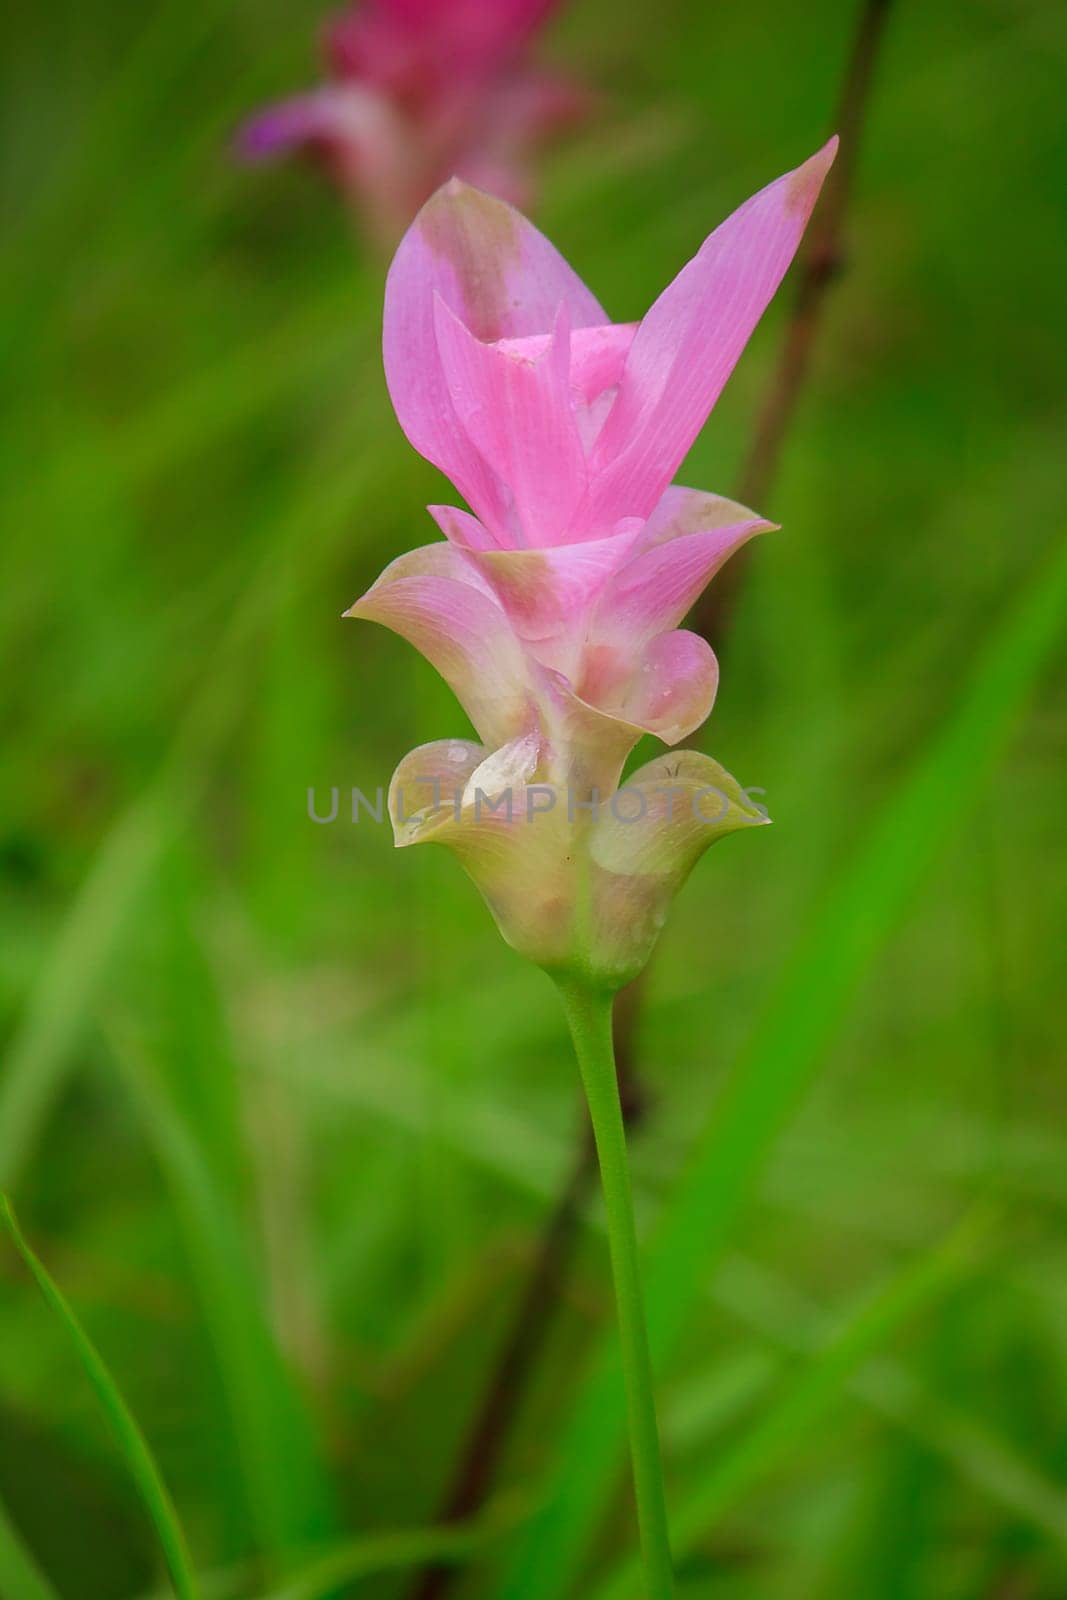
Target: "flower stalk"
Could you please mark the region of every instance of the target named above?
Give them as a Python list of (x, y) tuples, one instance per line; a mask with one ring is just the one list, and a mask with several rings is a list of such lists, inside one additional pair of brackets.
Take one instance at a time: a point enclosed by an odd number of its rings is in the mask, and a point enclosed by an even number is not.
[(731, 833), (767, 823), (767, 813), (730, 774), (704, 754), (682, 748), (627, 773), (627, 760), (644, 734), (676, 747), (710, 715), (718, 684), (718, 665), (707, 641), (679, 626), (703, 589), (737, 550), (773, 525), (742, 505), (672, 481), (792, 258), (837, 148), (833, 139), (820, 152), (752, 197), (712, 233), (639, 322), (614, 323), (549, 241), (512, 208), (457, 181), (448, 182), (420, 211), (397, 251), (384, 292), (383, 358), (391, 399), (410, 442), (449, 478), (470, 507), (428, 507), (445, 539), (399, 556), (345, 614), (387, 626), (416, 646), (452, 687), (479, 737), (436, 740), (407, 754), (393, 775), (388, 806), (397, 846), (436, 843), (451, 850), (476, 884), (507, 943), (551, 975), (561, 991), (588, 1100), (605, 1200), (629, 1413), (635, 1490), (649, 1600), (668, 1600), (674, 1589), (623, 1120), (612, 1042), (612, 997), (645, 967), (675, 895), (706, 848)]
[(613, 995), (578, 981), (556, 978), (578, 1062), (593, 1129), (604, 1199), (628, 1411), (633, 1481), (648, 1600), (672, 1600), (674, 1586), (652, 1368), (638, 1263), (637, 1243), (624, 1121), (620, 1102), (612, 1036)]

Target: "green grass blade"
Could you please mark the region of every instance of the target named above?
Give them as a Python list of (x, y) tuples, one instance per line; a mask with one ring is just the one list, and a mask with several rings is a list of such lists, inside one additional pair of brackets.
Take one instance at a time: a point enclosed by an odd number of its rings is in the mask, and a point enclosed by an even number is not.
[(268, 615), (280, 550), (291, 537), (310, 538), (319, 527), (335, 532), (344, 527), (353, 487), (362, 481), (365, 469), (358, 461), (348, 473), (314, 478), (306, 493), (297, 495), (280, 516), (267, 556), (247, 587), (209, 669), (202, 688), (194, 697), (153, 782), (118, 816), (63, 921), (28, 998), (22, 1019), (10, 1042), (0, 1089), (0, 1187), (14, 1188), (65, 1079), (80, 1032), (97, 999), (141, 893), (154, 870), (170, 830), (182, 819), (203, 777), (205, 767), (226, 736), (244, 691), (250, 644)]
[[(940, 850), (982, 795), (1031, 691), (1062, 635), (1067, 609), (1067, 542), (1034, 577), (982, 652), (962, 699), (874, 822), (862, 846), (826, 900), (813, 928), (796, 951), (702, 1138), (692, 1165), (667, 1210), (645, 1274), (650, 1336), (660, 1366), (670, 1357), (689, 1311), (707, 1282), (783, 1123), (835, 1037), (864, 978), (869, 973)], [(619, 1371), (613, 1348), (606, 1345), (560, 1442), (558, 1470), (541, 1516), (535, 1518), (503, 1592), (508, 1600), (556, 1600), (578, 1576), (586, 1549), (616, 1482), (622, 1439)]]
[(103, 1409), (146, 1510), (156, 1529), (178, 1600), (200, 1600), (200, 1592), (184, 1536), (170, 1495), (146, 1440), (101, 1357), (66, 1298), (26, 1241), (7, 1197), (0, 1194), (0, 1220), (46, 1300), (67, 1332), (81, 1365)]
[[(333, 1600), (341, 1591), (347, 1596), (361, 1579), (432, 1565), (461, 1565), (484, 1552), (503, 1537), (527, 1514), (523, 1500), (511, 1494), (499, 1497), (482, 1515), (472, 1521), (358, 1534), (320, 1550), (267, 1594), (256, 1589), (257, 1600)], [(203, 1600), (232, 1600), (251, 1593), (252, 1572), (249, 1562), (202, 1575)], [(154, 1589), (138, 1600), (167, 1600), (167, 1596)]]
[(136, 905), (137, 894), (159, 850), (166, 830), (166, 816), (155, 792), (128, 807), (109, 833), (60, 930), (30, 997), (19, 1029), (11, 1045), (0, 1092), (0, 1185), (14, 1186), (47, 1109), (58, 1092), (79, 1027), (103, 977), (109, 957), (123, 935)]
[(274, 1340), (256, 1278), (232, 1205), (215, 1181), (206, 1160), (162, 1080), (136, 1044), (112, 1027), (107, 1034), (141, 1121), (175, 1201), (226, 1393), (258, 1550), (277, 1555), (329, 1530), (329, 1497), (319, 1468), (315, 1439), (292, 1380)]
[[(872, 1297), (814, 1357), (806, 1362), (794, 1380), (729, 1450), (692, 1484), (671, 1522), (672, 1547), (680, 1560), (692, 1551), (717, 1520), (795, 1445), (799, 1443), (843, 1392), (858, 1367), (909, 1321), (954, 1287), (975, 1263), (988, 1241), (989, 1219), (981, 1214), (969, 1217), (941, 1244), (909, 1263)], [(629, 1560), (594, 1591), (594, 1600), (627, 1600), (640, 1594), (640, 1567)]]
[(11, 1521), (4, 1505), (0, 1501), (0, 1595), (5, 1600), (58, 1600), (57, 1592), (42, 1572)]
[[(1067, 1497), (1004, 1439), (967, 1412), (945, 1406), (900, 1363), (879, 1356), (852, 1379), (849, 1388), (868, 1408), (911, 1432), (987, 1498), (1063, 1544), (1067, 1544)], [(773, 1348), (809, 1358), (833, 1334), (823, 1318), (794, 1285), (733, 1254), (721, 1272), (700, 1287), (704, 1301), (739, 1320)], [(568, 1149), (536, 1152), (545, 1132), (504, 1106), (488, 1108), (471, 1100), (450, 1130), (464, 1158), (499, 1182), (510, 1184), (544, 1204), (551, 1201)], [(328, 1099), (380, 1118), (388, 1128), (415, 1136), (418, 1126), (397, 1095), (384, 1096), (376, 1072), (362, 1079), (357, 1068), (366, 1065), (366, 1040), (361, 1043), (361, 1062), (339, 1055), (335, 1075), (310, 1076), (302, 1067), (303, 1087), (317, 1087)], [(746, 1380), (754, 1390), (771, 1369), (766, 1351), (757, 1350)], [(595, 1211), (585, 1219), (592, 1228), (603, 1224)], [(672, 1441), (678, 1438), (677, 1426), (668, 1429)], [(758, 1279), (758, 1292), (752, 1292), (751, 1280)], [(394, 1063), (393, 1089), (398, 1088)]]
[(982, 1422), (942, 1400), (902, 1365), (879, 1361), (856, 1377), (855, 1388), (866, 1402), (948, 1461), (976, 1488), (1067, 1549), (1067, 1494), (1061, 1485), (1046, 1478)]
[[(1018, 1453), (1014, 1446), (973, 1415), (946, 1402), (904, 1363), (881, 1355), (868, 1363), (850, 1381), (851, 1392), (871, 1409), (910, 1434), (994, 1503), (1011, 1512), (1067, 1548), (1067, 1496), (1061, 1487)], [(720, 1306), (781, 1349), (810, 1358), (833, 1334), (823, 1313), (796, 1288), (762, 1266), (733, 1256), (718, 1278), (715, 1294)]]

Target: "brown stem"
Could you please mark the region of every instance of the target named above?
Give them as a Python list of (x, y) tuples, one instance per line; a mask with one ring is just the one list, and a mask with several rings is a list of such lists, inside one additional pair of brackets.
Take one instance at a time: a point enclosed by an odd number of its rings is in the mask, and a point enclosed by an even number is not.
[[(442, 1510), (443, 1521), (463, 1521), (485, 1503), (525, 1388), (550, 1331), (563, 1279), (578, 1236), (578, 1219), (596, 1163), (590, 1127), (584, 1127), (580, 1150), (566, 1185), (545, 1225), (531, 1270), (479, 1408), (471, 1422)], [(412, 1600), (442, 1600), (458, 1574), (454, 1566), (432, 1565), (425, 1569), (412, 1589)]]
[[(842, 145), (818, 207), (801, 264), (794, 302), (776, 369), (757, 419), (752, 444), (740, 476), (737, 498), (747, 505), (763, 500), (770, 490), (789, 426), (808, 373), (826, 294), (842, 268), (844, 223), (880, 43), (892, 0), (865, 0), (846, 72), (835, 123)], [(525, 1388), (547, 1339), (558, 1303), (557, 1289), (575, 1246), (581, 1212), (596, 1172), (595, 1153), (588, 1124), (570, 1178), (546, 1224), (515, 1318), (465, 1441), (444, 1506), (445, 1520), (468, 1518), (484, 1504)], [(640, 977), (618, 995), (615, 1010), (615, 1044), (624, 1114), (629, 1125), (642, 1113), (642, 1100), (633, 1066), (635, 1032), (643, 994)], [(736, 556), (694, 612), (693, 625), (707, 635), (718, 635), (731, 609), (743, 560)], [(411, 1600), (442, 1600), (458, 1574), (456, 1568), (429, 1567), (420, 1575)]]
[[(754, 427), (752, 442), (739, 478), (736, 496), (745, 506), (760, 503), (769, 493), (779, 465), (783, 444), (811, 365), (811, 359), (827, 292), (843, 269), (845, 218), (879, 49), (892, 0), (864, 0), (834, 122), (840, 138), (840, 149), (817, 207), (801, 261), (794, 300), (779, 356)], [(690, 624), (710, 640), (719, 640), (730, 619), (745, 571), (746, 550), (742, 550), (722, 571), (694, 609)], [(617, 998), (616, 1058), (632, 1067), (633, 1032), (642, 1004), (647, 967)]]
[[(736, 498), (747, 506), (761, 506), (770, 493), (779, 465), (784, 442), (808, 375), (828, 291), (841, 274), (845, 261), (845, 221), (879, 48), (892, 0), (865, 0), (851, 51), (835, 119), (841, 147), (815, 212), (801, 258), (792, 307), (778, 359), (755, 423), (751, 445), (739, 476)], [(711, 640), (719, 637), (735, 603), (745, 568), (745, 550), (730, 562), (694, 609), (691, 625)]]

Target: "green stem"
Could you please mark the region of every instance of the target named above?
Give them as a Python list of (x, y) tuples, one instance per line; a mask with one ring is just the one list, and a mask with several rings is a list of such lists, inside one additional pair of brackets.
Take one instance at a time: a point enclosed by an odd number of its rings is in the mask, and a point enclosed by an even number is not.
[(557, 979), (578, 1061), (592, 1121), (602, 1185), (615, 1290), (629, 1420), (634, 1488), (647, 1588), (647, 1600), (671, 1600), (674, 1590), (658, 1430), (653, 1393), (653, 1377), (638, 1266), (636, 1237), (624, 1122), (620, 1105), (612, 1036), (612, 996), (579, 984)]

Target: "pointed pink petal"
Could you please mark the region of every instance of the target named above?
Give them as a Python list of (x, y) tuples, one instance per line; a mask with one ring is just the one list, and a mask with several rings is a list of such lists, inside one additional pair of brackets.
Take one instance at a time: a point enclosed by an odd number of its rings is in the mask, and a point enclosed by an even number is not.
[(447, 544), (432, 544), (396, 559), (345, 615), (380, 622), (414, 645), (450, 685), (477, 730), (491, 747), (503, 743), (515, 735), (528, 719), (528, 670), (524, 654), (501, 606), (464, 555)]
[(608, 319), (598, 303), (547, 239), (511, 207), (453, 179), (425, 204), (398, 248), (386, 281), (383, 348), (387, 385), (400, 423), (415, 449), (440, 468), (480, 512), (487, 506), (499, 520), (507, 516), (496, 482), (455, 418), (440, 360), (434, 326), (435, 294), (482, 341), (551, 333), (560, 304), (567, 306), (573, 328), (605, 324)]
[(717, 497), (684, 490), (674, 492), (675, 516), (644, 527), (641, 542), (650, 545), (623, 565), (605, 589), (590, 628), (590, 638), (638, 642), (677, 627), (713, 576), (742, 545), (759, 533), (775, 527), (737, 504)]
[(454, 411), (466, 435), (505, 490), (504, 498), (511, 508), (511, 524), (517, 543), (537, 547), (562, 541), (586, 484), (585, 458), (570, 401), (569, 386), (570, 349), (566, 306), (560, 306), (551, 338), (535, 358), (517, 354), (503, 345), (480, 343), (438, 296), (435, 300), (435, 329), (441, 365)]
[(272, 159), (310, 141), (332, 137), (335, 133), (335, 120), (329, 112), (329, 98), (326, 94), (314, 92), (278, 103), (252, 117), (238, 129), (234, 142), (236, 154), (246, 161), (255, 162)]
[(652, 548), (685, 535), (728, 526), (754, 518), (756, 514), (738, 502), (706, 491), (671, 484), (664, 492), (653, 511), (644, 523), (642, 535), (633, 554), (639, 555)]
[(359, 170), (364, 176), (395, 177), (410, 156), (403, 124), (387, 100), (358, 83), (327, 86), (279, 103), (249, 120), (238, 131), (234, 145), (239, 156), (249, 161), (264, 161), (307, 145), (343, 160), (354, 177)]
[(690, 447), (793, 258), (838, 144), (835, 138), (815, 156), (747, 201), (708, 238), (699, 252), (647, 312), (631, 347), (617, 400), (599, 436), (591, 461), (592, 472), (600, 475), (593, 492), (593, 519), (649, 514)]
[(386, 282), (386, 363), (390, 366), (390, 349), (406, 358), (414, 354), (431, 355), (434, 348), (434, 294), (438, 294), (478, 339), (521, 339), (533, 333), (550, 333), (560, 305), (568, 307), (573, 328), (590, 328), (608, 322), (608, 316), (555, 247), (516, 208), (453, 179), (429, 198), (400, 243)]

